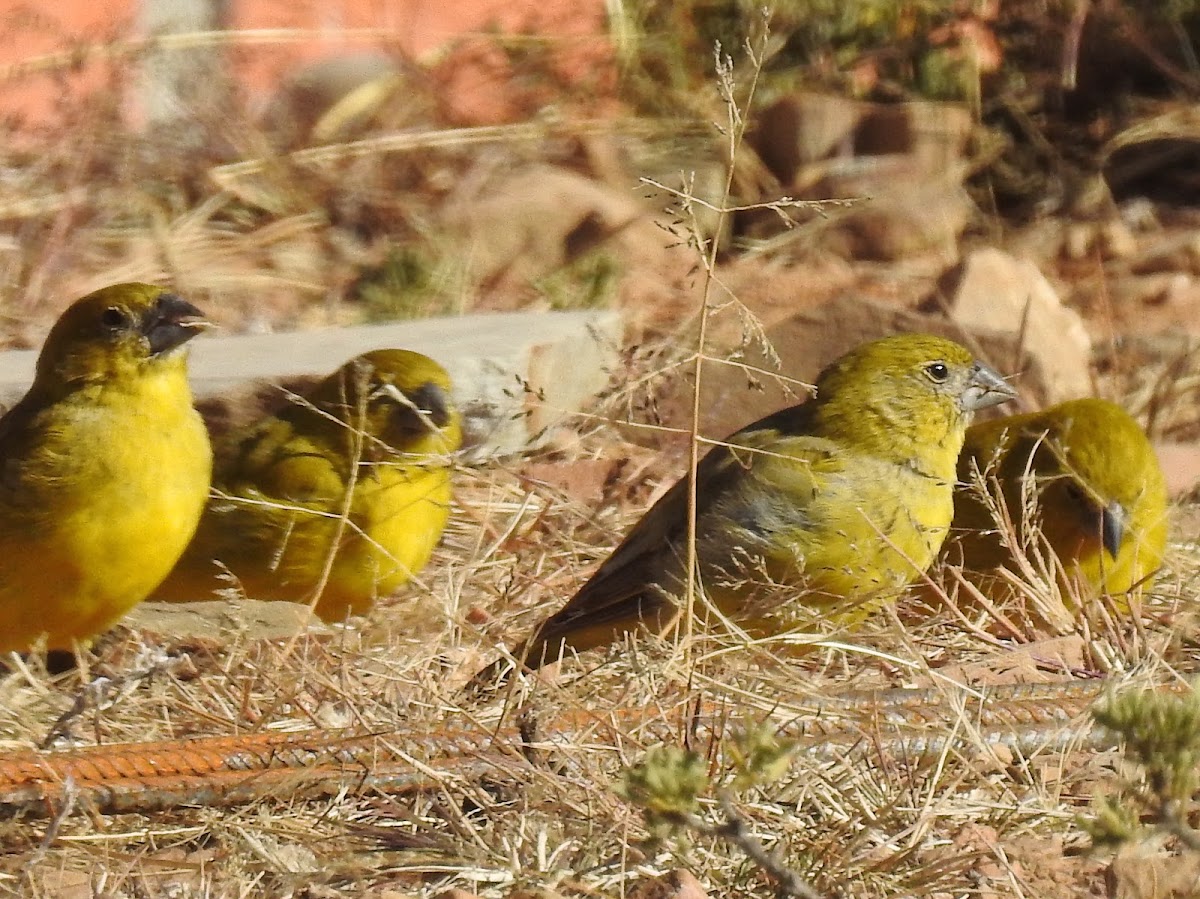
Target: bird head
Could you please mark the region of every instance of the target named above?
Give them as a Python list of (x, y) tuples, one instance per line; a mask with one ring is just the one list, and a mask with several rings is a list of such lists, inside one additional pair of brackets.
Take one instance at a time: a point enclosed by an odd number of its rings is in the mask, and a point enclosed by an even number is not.
[(1144, 521), (1135, 521), (1137, 512), (1165, 490), (1160, 468), (1143, 430), (1121, 408), (1105, 400), (1091, 398), (1063, 403), (1051, 410), (1056, 414), (1038, 417), (1025, 438), (1036, 442), (1030, 466), (1041, 500), (1044, 529), (1076, 528), (1080, 542), (1100, 546), (1115, 560), (1132, 527), (1150, 525)]
[(439, 364), (422, 354), (405, 350), (385, 349), (362, 354), (344, 365), (320, 385), (311, 397), (313, 405), (363, 432), (377, 446), (363, 448), (373, 457), (389, 450), (401, 453), (423, 454), (452, 452), (461, 446), (461, 418), (452, 400), (450, 377)]
[(951, 340), (926, 334), (901, 334), (859, 345), (818, 375), (815, 401), (822, 419), (835, 424), (831, 432), (854, 435), (857, 444), (885, 456), (913, 457), (926, 446), (947, 446), (956, 460), (966, 427), (975, 411), (1015, 398), (1016, 392), (994, 369), (975, 359), (970, 351)]
[(37, 362), (36, 379), (40, 386), (63, 386), (114, 381), (140, 375), (148, 366), (173, 365), (183, 371), (183, 360), (177, 350), (209, 324), (199, 309), (190, 303), (158, 286), (141, 283), (122, 283), (103, 288), (76, 301), (60, 316), (47, 337)]

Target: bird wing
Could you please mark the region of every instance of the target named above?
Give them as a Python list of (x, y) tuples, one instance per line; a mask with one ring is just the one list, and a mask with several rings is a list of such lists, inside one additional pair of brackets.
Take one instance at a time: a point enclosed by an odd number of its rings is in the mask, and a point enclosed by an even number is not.
[(13, 512), (35, 498), (29, 488), (32, 475), (29, 464), (31, 455), (28, 451), (32, 426), (38, 417), (38, 410), (27, 401), (21, 401), (0, 419), (0, 505)]
[(219, 450), (214, 483), (233, 494), (252, 493), (289, 502), (313, 503), (320, 506), (341, 504), (347, 480), (338, 464), (339, 454), (320, 439), (321, 433), (312, 434), (289, 418), (278, 416), (263, 421), (226, 444)]
[[(682, 579), (686, 570), (685, 545), (688, 529), (688, 477), (682, 478), (637, 522), (624, 540), (566, 605), (543, 624), (529, 645), (537, 651), (528, 653), (532, 660), (544, 646), (551, 646), (582, 629), (597, 630), (639, 620), (652, 624), (654, 616), (667, 608), (671, 573)], [(696, 517), (699, 531), (708, 517), (717, 515), (734, 520), (745, 533), (753, 533), (760, 524), (761, 504), (755, 500), (764, 490), (746, 490), (746, 472), (769, 485), (767, 493), (784, 490), (798, 517), (807, 499), (815, 495), (818, 470), (831, 464), (830, 442), (806, 434), (812, 418), (804, 405), (773, 414), (732, 435), (724, 444), (714, 447), (696, 466)]]
[[(63, 488), (64, 460), (74, 452), (79, 442), (78, 429), (100, 412), (81, 403), (73, 414), (64, 414), (62, 404), (45, 404), (31, 392), (0, 419), (0, 530), (17, 536), (29, 534), (56, 517), (47, 500), (47, 490), (58, 494)], [(74, 429), (65, 426), (69, 421), (78, 426)]]

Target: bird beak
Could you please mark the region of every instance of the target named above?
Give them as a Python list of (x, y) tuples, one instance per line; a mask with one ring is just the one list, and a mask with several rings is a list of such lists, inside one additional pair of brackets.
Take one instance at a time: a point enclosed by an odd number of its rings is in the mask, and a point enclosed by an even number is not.
[(141, 330), (148, 342), (152, 356), (158, 356), (184, 344), (201, 331), (212, 326), (199, 309), (175, 294), (162, 293), (143, 319)]
[(1019, 394), (995, 370), (983, 363), (977, 362), (966, 390), (962, 394), (961, 405), (964, 411), (971, 412), (999, 404), (1015, 398)]
[(1114, 559), (1117, 557), (1128, 522), (1128, 514), (1121, 504), (1114, 501), (1103, 508), (1101, 515), (1101, 534), (1103, 546)]

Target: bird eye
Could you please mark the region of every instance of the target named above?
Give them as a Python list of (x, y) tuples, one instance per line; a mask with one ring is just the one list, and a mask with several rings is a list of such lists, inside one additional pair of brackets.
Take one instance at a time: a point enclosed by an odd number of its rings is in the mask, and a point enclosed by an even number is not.
[(948, 379), (950, 372), (948, 366), (942, 362), (932, 362), (924, 368), (926, 373), (935, 383), (943, 383)]
[(117, 330), (128, 326), (128, 317), (124, 310), (115, 306), (110, 306), (104, 310), (101, 316), (101, 321), (104, 326), (112, 330)]

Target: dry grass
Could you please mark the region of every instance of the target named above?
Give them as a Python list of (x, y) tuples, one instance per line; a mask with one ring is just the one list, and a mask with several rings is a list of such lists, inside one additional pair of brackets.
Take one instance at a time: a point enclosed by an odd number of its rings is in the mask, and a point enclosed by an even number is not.
[[(638, 707), (674, 721), (686, 742), (688, 707), (701, 696), (729, 710), (728, 731), (693, 743), (714, 783), (729, 785), (734, 774), (728, 740), (751, 723), (789, 721), (832, 695), (855, 689), (1063, 678), (1065, 665), (1145, 680), (1170, 677), (1192, 654), (1176, 645), (1183, 573), (1167, 575), (1148, 603), (1140, 630), (1080, 631), (1073, 658), (1045, 636), (1030, 632), (1028, 645), (965, 629), (948, 613), (913, 624), (882, 616), (854, 634), (824, 633), (825, 642), (800, 655), (698, 634), (687, 647), (643, 641), (564, 664), (557, 678), (520, 681), (515, 690), (479, 704), (459, 693), (468, 676), (491, 658), (494, 634), (520, 632), (567, 597), (585, 569), (639, 513), (635, 505), (596, 518), (589, 507), (522, 479), (509, 467), (462, 473), (453, 529), (419, 585), (350, 627), (289, 640), (266, 641), (232, 630), (203, 639), (155, 635), (152, 628), (121, 632), (101, 646), (90, 670), (51, 677), (32, 663), (1, 680), (4, 735), (13, 748), (39, 743), (82, 693), (89, 696), (54, 745), (352, 726), (371, 730), (465, 728), (485, 732), (520, 706), (543, 720), (564, 709), (596, 714), (596, 736), (542, 750), (537, 764), (498, 767), (490, 783), (466, 783), (438, 774), (438, 759), (427, 759), (433, 775), (429, 790), (401, 801), (347, 784), (343, 794), (302, 803), (282, 794), (249, 807), (185, 809), (149, 817), (66, 817), (46, 846), (47, 822), (12, 820), (1, 827), (7, 883), (36, 895), (66, 895), (69, 884), (110, 895), (191, 896), (278, 895), (377, 895), (388, 889), (429, 895), (450, 884), (501, 897), (520, 885), (572, 895), (617, 895), (650, 874), (686, 866), (718, 895), (770, 893), (771, 883), (738, 851), (711, 837), (654, 843), (639, 812), (612, 790), (624, 767), (639, 761), (649, 746), (638, 731), (613, 736), (602, 724), (612, 708)], [(1097, 861), (1063, 858), (1059, 849), (1086, 845), (1073, 820), (1107, 776), (1105, 757), (1081, 749), (1016, 756), (990, 745), (967, 713), (944, 732), (956, 736), (931, 755), (910, 756), (888, 749), (885, 729), (839, 759), (799, 754), (777, 780), (733, 792), (737, 810), (755, 837), (826, 896), (959, 895), (983, 882), (998, 895), (1052, 895), (1046, 876), (1076, 882), (1098, 876)], [(494, 610), (485, 637), (468, 624), (471, 609)], [(721, 819), (708, 793), (700, 814)], [(94, 686), (106, 674), (116, 681), (107, 691)]]
[[(525, 708), (541, 719), (565, 708), (596, 714), (596, 736), (543, 749), (534, 764), (499, 768), (488, 782), (458, 782), (429, 759), (431, 787), (404, 800), (347, 785), (334, 797), (301, 802), (286, 794), (233, 810), (201, 807), (152, 816), (76, 816), (0, 822), (0, 889), (33, 896), (407, 896), (459, 886), (485, 895), (623, 895), (644, 878), (682, 866), (696, 873), (714, 895), (769, 895), (775, 886), (741, 851), (707, 833), (684, 840), (654, 840), (639, 809), (617, 796), (613, 784), (652, 745), (638, 730), (614, 735), (599, 725), (614, 707), (639, 707), (676, 723), (681, 743), (689, 740), (687, 709), (701, 697), (729, 710), (728, 732), (691, 742), (714, 788), (729, 787), (737, 814), (758, 841), (824, 896), (1066, 896), (1098, 888), (1102, 863), (1077, 853), (1087, 842), (1073, 821), (1108, 777), (1108, 757), (1078, 748), (1017, 756), (990, 743), (965, 710), (946, 728), (939, 752), (916, 755), (891, 750), (871, 732), (838, 759), (799, 754), (777, 778), (745, 787), (734, 785), (731, 736), (752, 724), (790, 721), (831, 695), (866, 689), (1055, 680), (1070, 673), (1168, 681), (1193, 668), (1195, 545), (1179, 543), (1136, 623), (1109, 614), (1068, 615), (1042, 559), (1020, 573), (1027, 610), (987, 609), (967, 620), (943, 593), (936, 609), (880, 615), (848, 634), (815, 620), (808, 633), (772, 643), (695, 633), (670, 646), (646, 638), (563, 664), (557, 676), (515, 680), (513, 690), (478, 702), (460, 692), (469, 676), (566, 599), (682, 466), (625, 440), (628, 431), (599, 415), (581, 421), (579, 442), (538, 458), (473, 466), (459, 472), (455, 515), (435, 560), (409, 589), (348, 626), (262, 640), (251, 604), (233, 604), (202, 633), (184, 635), (147, 617), (105, 640), (77, 671), (50, 676), (34, 657), (0, 678), (0, 732), (7, 747), (125, 742), (247, 732), (340, 727), (438, 729), (449, 723), (485, 732)], [(11, 227), (11, 251), (0, 257), (11, 343), (27, 344), (66, 299), (96, 285), (126, 278), (166, 279), (203, 300), (232, 328), (358, 318), (346, 287), (397, 243), (430, 241), (430, 222), (450, 189), (506, 162), (549, 153), (511, 138), (570, 133), (572, 126), (535, 124), (488, 132), (490, 155), (466, 134), (430, 127), (398, 143), (386, 135), (294, 156), (263, 155), (265, 140), (248, 121), (224, 124), (219, 158), (181, 160), (127, 132), (112, 105), (63, 110), (71, 139), (32, 153), (13, 137), (0, 162), (15, 184), (2, 210)], [(601, 411), (644, 411), (656, 377), (704, 356), (703, 329), (696, 348), (642, 358)], [(756, 325), (720, 287), (715, 251), (685, 207), (680, 217), (711, 287), (700, 320), (731, 315), (752, 338)], [(731, 153), (741, 127), (742, 87), (725, 72)], [(702, 795), (699, 815), (721, 821), (716, 793)]]

